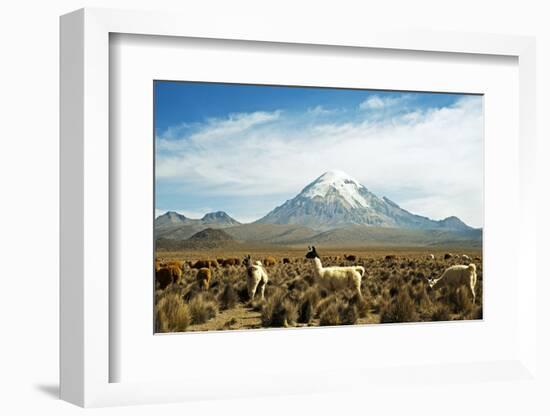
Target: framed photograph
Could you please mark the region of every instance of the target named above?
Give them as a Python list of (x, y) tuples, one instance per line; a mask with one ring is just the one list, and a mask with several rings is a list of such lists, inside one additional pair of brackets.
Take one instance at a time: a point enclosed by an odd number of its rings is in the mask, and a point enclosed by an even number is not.
[(155, 332), (173, 332), (346, 325), (482, 319), (483, 108), (481, 95), (286, 86), (162, 81), (154, 82), (155, 171)]
[(320, 393), (368, 388), (373, 391), (399, 379), (399, 390), (417, 383), (536, 381), (536, 294), (534, 198), (534, 39), (476, 34), (366, 33), (359, 37), (313, 27), (308, 33), (265, 26), (235, 36), (229, 25), (209, 29), (187, 16), (86, 9), (61, 17), (61, 398), (84, 407), (282, 394)]

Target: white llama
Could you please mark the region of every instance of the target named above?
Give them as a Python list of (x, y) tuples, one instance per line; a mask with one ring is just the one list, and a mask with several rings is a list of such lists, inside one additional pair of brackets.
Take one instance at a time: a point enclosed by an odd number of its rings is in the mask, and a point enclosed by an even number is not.
[(455, 265), (447, 268), (439, 278), (435, 279), (428, 279), (429, 288), (437, 289), (443, 286), (446, 286), (452, 289), (456, 290), (462, 286), (469, 287), (473, 297), (473, 302), (475, 305), (475, 288), (477, 280), (476, 268), (475, 264), (472, 263), (468, 265)]
[(359, 296), (362, 297), (361, 288), (361, 280), (365, 273), (364, 267), (360, 266), (332, 267), (323, 267), (319, 256), (316, 251), (315, 246), (307, 248), (310, 248), (305, 257), (313, 260), (315, 275), (321, 285), (330, 285), (334, 283), (344, 282), (352, 286), (356, 289)]
[(268, 281), (268, 276), (260, 261), (252, 262), (250, 254), (243, 259), (243, 264), (245, 265), (247, 272), (247, 284), (248, 292), (250, 300), (254, 299), (257, 289), (261, 290), (260, 291), (260, 296), (263, 301), (265, 289)]

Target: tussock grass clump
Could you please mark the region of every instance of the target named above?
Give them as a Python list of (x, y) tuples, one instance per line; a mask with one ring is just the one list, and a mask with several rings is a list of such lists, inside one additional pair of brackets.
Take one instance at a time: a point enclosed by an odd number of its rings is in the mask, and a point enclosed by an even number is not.
[(475, 306), (469, 317), (469, 319), (478, 320), (483, 319), (483, 310), (481, 306)]
[(158, 288), (155, 292), (155, 304), (158, 304), (160, 300), (164, 297), (169, 294), (174, 294), (180, 296), (181, 296), (185, 293), (185, 289), (183, 285), (179, 284), (171, 284), (168, 286), (163, 290)]
[(359, 318), (365, 318), (367, 315), (369, 306), (367, 301), (356, 293), (349, 299), (349, 304), (354, 306), (356, 308)]
[(435, 308), (431, 315), (431, 320), (434, 321), (450, 321), (451, 319), (451, 312), (450, 308), (446, 305), (444, 304), (440, 304), (435, 307)]
[(320, 315), (320, 326), (332, 326), (341, 324), (340, 318), (340, 314), (338, 309), (338, 305), (335, 303), (330, 303), (323, 311)]
[(300, 292), (306, 291), (309, 287), (310, 286), (308, 282), (298, 277), (294, 279), (288, 283), (288, 290), (293, 291), (293, 290), (297, 290)]
[(241, 281), (236, 284), (234, 288), (235, 289), (240, 302), (244, 303), (248, 301), (249, 297), (247, 285), (245, 281)]
[(418, 316), (416, 310), (413, 300), (409, 297), (408, 291), (401, 291), (397, 297), (393, 298), (381, 308), (381, 323), (413, 322), (418, 320)]
[(341, 323), (345, 325), (352, 325), (356, 323), (359, 318), (359, 312), (357, 306), (353, 304), (343, 304), (339, 310)]
[(181, 332), (185, 331), (191, 322), (191, 316), (188, 306), (183, 301), (182, 297), (175, 293), (165, 293), (159, 297), (158, 301), (155, 307), (155, 332)]
[(265, 304), (265, 300), (263, 300), (258, 297), (255, 300), (251, 301), (249, 305), (252, 310), (257, 312), (261, 312), (264, 304)]
[(183, 294), (183, 297), (184, 301), (188, 303), (196, 297), (202, 295), (203, 291), (198, 282), (192, 282), (192, 283), (188, 285)]
[(320, 288), (319, 287), (318, 292), (321, 298), (325, 299), (325, 298), (329, 297), (330, 293), (326, 288)]
[(324, 297), (322, 297), (322, 292), (323, 291), (319, 290), (320, 296), (321, 294), (321, 299), (319, 302), (317, 308), (317, 312), (316, 314), (319, 318), (322, 314), (329, 306), (337, 301), (337, 299), (335, 295), (328, 295)]
[(296, 322), (298, 315), (298, 309), (296, 304), (286, 297), (283, 290), (277, 290), (270, 296), (262, 306), (261, 317), (262, 325), (268, 327), (286, 327)]
[(287, 292), (287, 293), (286, 297), (294, 303), (297, 304), (299, 304), (301, 300), (303, 292), (296, 289), (294, 289), (292, 290)]
[(359, 313), (357, 305), (346, 300), (335, 296), (331, 296), (321, 302), (318, 308), (319, 317), (321, 326), (348, 325), (355, 324), (359, 318)]
[(314, 318), (319, 300), (319, 296), (318, 291), (314, 288), (309, 288), (304, 294), (300, 300), (298, 322), (307, 324), (311, 322)]
[(239, 295), (235, 289), (232, 283), (226, 283), (222, 292), (220, 293), (219, 298), (220, 309), (224, 310), (234, 308), (239, 301)]
[(467, 315), (471, 312), (473, 308), (472, 297), (471, 292), (465, 287), (461, 287), (454, 291), (452, 290), (448, 292), (447, 297), (447, 303), (453, 308), (453, 312), (465, 315)]
[(426, 309), (430, 307), (431, 303), (431, 302), (424, 286), (424, 285), (419, 286), (417, 285), (414, 290), (412, 290), (411, 298), (413, 299), (416, 305), (422, 309)]
[(209, 285), (209, 289), (208, 290), (216, 295), (219, 294), (222, 289), (223, 285), (221, 279), (217, 278), (214, 279), (213, 278)]
[(370, 306), (373, 312), (379, 314), (382, 308), (382, 307), (385, 303), (384, 299), (382, 295), (378, 295), (373, 297), (370, 299)]
[(381, 294), (381, 285), (378, 284), (373, 281), (367, 281), (366, 283), (364, 279), (363, 282), (364, 283), (366, 288), (370, 294), (372, 296), (376, 296)]
[(191, 316), (191, 320), (193, 324), (201, 324), (206, 322), (216, 316), (218, 312), (218, 305), (216, 301), (204, 295), (200, 295), (193, 298), (189, 303), (189, 308)]
[(315, 278), (314, 276), (310, 274), (306, 274), (305, 276), (302, 276), (303, 280), (310, 286), (313, 286), (315, 283)]
[(274, 284), (273, 283), (270, 279), (265, 287), (265, 291), (264, 296), (266, 299), (273, 296), (274, 294), (280, 290), (282, 290), (282, 288)]

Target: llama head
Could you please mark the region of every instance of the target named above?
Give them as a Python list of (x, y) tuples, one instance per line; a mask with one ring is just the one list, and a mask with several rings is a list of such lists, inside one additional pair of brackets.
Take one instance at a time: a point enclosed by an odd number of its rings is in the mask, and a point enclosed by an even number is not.
[(431, 278), (427, 278), (428, 288), (431, 289), (432, 289), (435, 284), (436, 283), (434, 279)]
[(244, 257), (242, 262), (245, 267), (248, 267), (252, 265), (251, 257), (252, 256), (248, 255)]
[(308, 251), (305, 256), (308, 259), (320, 258), (316, 251), (315, 247), (314, 246), (312, 247), (308, 247)]

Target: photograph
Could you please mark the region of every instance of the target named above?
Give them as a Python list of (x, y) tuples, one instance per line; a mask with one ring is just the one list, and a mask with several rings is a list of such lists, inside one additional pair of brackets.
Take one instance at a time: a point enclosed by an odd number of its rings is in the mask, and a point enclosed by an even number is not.
[(154, 333), (167, 333), (412, 323), (483, 319), (483, 152), (484, 132), (483, 95), (477, 94), (320, 87), (155, 80), (153, 84), (154, 150)]

